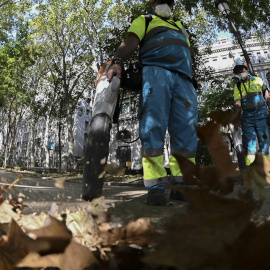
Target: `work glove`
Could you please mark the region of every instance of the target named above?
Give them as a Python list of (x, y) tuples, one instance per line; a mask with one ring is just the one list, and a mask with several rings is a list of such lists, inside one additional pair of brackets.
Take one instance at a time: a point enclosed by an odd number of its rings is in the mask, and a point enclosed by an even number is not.
[(108, 81), (111, 82), (114, 75), (115, 76), (116, 76), (121, 80), (123, 76), (124, 70), (123, 62), (122, 62), (119, 57), (119, 59), (114, 59), (113, 58), (112, 63), (108, 70), (107, 75)]

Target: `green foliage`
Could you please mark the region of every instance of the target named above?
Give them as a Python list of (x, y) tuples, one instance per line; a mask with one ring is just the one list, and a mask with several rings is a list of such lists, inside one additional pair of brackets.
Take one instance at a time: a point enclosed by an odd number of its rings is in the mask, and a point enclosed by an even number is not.
[(28, 101), (29, 95), (27, 87), (28, 80), (26, 70), (34, 64), (34, 59), (32, 53), (32, 49), (30, 45), (28, 23), (24, 24), (21, 24), (17, 31), (16, 40), (12, 39), (8, 39), (3, 46), (0, 47), (0, 66), (1, 70), (0, 79), (0, 95), (1, 105), (3, 106), (7, 104), (9, 100), (16, 98), (18, 103), (18, 98), (21, 102), (21, 105)]
[(204, 93), (202, 97), (202, 103), (203, 103), (199, 108), (200, 124), (202, 124), (206, 123), (208, 115), (210, 112), (220, 110), (227, 110), (232, 108), (234, 104), (233, 89), (233, 83), (232, 81), (228, 81), (227, 85), (225, 82), (225, 84), (220, 81), (216, 81), (216, 85), (211, 86), (215, 88), (211, 88)]
[(45, 72), (42, 78), (41, 90), (48, 98), (47, 102), (42, 105), (48, 108), (51, 115), (60, 119), (64, 119), (69, 115), (73, 113), (77, 106), (79, 100), (83, 95), (90, 80), (94, 81), (91, 65), (93, 60), (91, 42), (89, 43), (88, 35), (89, 25), (91, 20), (96, 21), (96, 15), (86, 14), (90, 8), (76, 1), (52, 0), (37, 6), (36, 8), (39, 12), (37, 16), (32, 20), (32, 25), (35, 30), (34, 40), (38, 43), (42, 51), (42, 64), (38, 68), (43, 68)]

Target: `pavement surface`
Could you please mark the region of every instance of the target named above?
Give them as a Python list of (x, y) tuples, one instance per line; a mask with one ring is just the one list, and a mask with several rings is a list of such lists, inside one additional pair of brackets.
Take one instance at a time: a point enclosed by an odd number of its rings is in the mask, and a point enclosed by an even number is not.
[[(42, 212), (49, 214), (56, 210), (59, 214), (64, 213), (68, 210), (74, 212), (81, 208), (91, 211), (91, 203), (85, 201), (81, 198), (82, 184), (82, 179), (73, 179), (65, 180), (62, 178), (57, 178), (44, 177), (29, 173), (12, 172), (0, 169), (0, 185), (5, 185), (13, 183), (21, 174), (22, 178), (15, 186), (6, 193), (6, 198), (13, 197), (23, 197), (24, 204), (28, 206), (22, 210), (22, 214), (28, 215), (31, 214), (39, 214)], [(147, 192), (145, 188), (141, 177), (131, 177), (130, 179), (126, 178), (121, 182), (114, 178), (108, 178), (108, 181), (104, 183), (103, 194), (113, 223), (125, 225), (132, 220), (136, 220), (140, 218), (146, 217), (150, 218), (152, 225), (162, 230), (165, 224), (172, 219), (178, 216), (186, 211), (187, 206), (187, 202), (173, 201), (169, 200), (169, 194), (170, 190), (166, 190), (167, 202), (166, 206), (150, 206), (145, 204)], [(258, 214), (261, 216), (270, 216), (270, 189), (268, 184), (265, 187), (266, 198)], [(235, 183), (235, 193), (243, 187), (239, 183)]]
[[(22, 174), (21, 180), (6, 194), (6, 198), (12, 195), (12, 197), (23, 197), (24, 204), (28, 206), (22, 210), (22, 214), (39, 214), (42, 212), (50, 214), (56, 206), (58, 213), (66, 212), (67, 209), (72, 212), (77, 211), (79, 207), (90, 209), (90, 203), (85, 201), (81, 198), (82, 184), (82, 179), (73, 179), (62, 181), (63, 179), (58, 179), (47, 177), (38, 176), (34, 174), (27, 173), (13, 172), (5, 170), (0, 170), (0, 184), (2, 186), (13, 183)], [(149, 206), (145, 204), (147, 192), (143, 184), (142, 178), (138, 177), (137, 179), (123, 182), (108, 181), (104, 183), (103, 194), (106, 204), (109, 206), (108, 211), (111, 215), (113, 222), (126, 225), (129, 221), (144, 217), (149, 217), (153, 225), (161, 228), (171, 219), (184, 212), (187, 204), (183, 202), (175, 201), (168, 201), (167, 205), (163, 206)], [(165, 192), (168, 196), (169, 190)]]

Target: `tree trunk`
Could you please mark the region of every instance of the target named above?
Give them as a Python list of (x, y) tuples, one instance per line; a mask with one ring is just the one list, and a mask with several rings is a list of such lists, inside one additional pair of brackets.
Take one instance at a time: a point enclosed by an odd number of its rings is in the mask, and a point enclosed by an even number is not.
[(29, 121), (30, 129), (30, 168), (36, 167), (35, 166), (35, 142), (34, 129), (34, 125), (32, 120)]
[(62, 149), (61, 142), (61, 135), (62, 125), (61, 120), (59, 120), (58, 131), (58, 136), (59, 152), (59, 170), (60, 174), (62, 171), (62, 151), (61, 147)]
[(7, 165), (8, 151), (8, 147), (6, 142), (5, 147), (4, 162), (4, 167), (3, 165), (4, 169), (6, 169)]
[(68, 155), (67, 166), (67, 170), (70, 171), (74, 169), (74, 137), (73, 133), (74, 119), (72, 115), (69, 115), (67, 120), (68, 134)]
[(49, 133), (49, 127), (50, 119), (47, 115), (46, 120), (45, 129), (44, 140), (44, 144), (43, 146), (45, 150), (45, 167), (50, 167), (49, 162), (49, 154), (48, 145), (49, 139), (48, 141)]

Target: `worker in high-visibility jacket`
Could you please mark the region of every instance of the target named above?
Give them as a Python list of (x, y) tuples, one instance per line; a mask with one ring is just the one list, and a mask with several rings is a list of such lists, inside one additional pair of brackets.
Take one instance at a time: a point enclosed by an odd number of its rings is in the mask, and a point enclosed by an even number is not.
[[(263, 97), (264, 86), (263, 80), (259, 77), (250, 75), (248, 72), (248, 68), (247, 63), (242, 61), (238, 61), (234, 67), (233, 72), (238, 79), (238, 81), (234, 89), (235, 110), (240, 112), (242, 108), (242, 116), (241, 121), (243, 146), (246, 153), (246, 165), (250, 165), (255, 159), (256, 151), (256, 138), (257, 136), (259, 147), (259, 151), (264, 155), (269, 156), (269, 132), (267, 122), (268, 112), (267, 103), (270, 102)], [(268, 94), (266, 99), (269, 99)]]
[[(108, 79), (111, 80), (113, 75), (122, 76), (123, 63), (138, 47), (141, 41), (144, 40), (143, 45), (140, 49), (140, 57), (143, 65), (142, 76), (143, 83), (140, 99), (140, 107), (138, 115), (139, 121), (139, 132), (142, 145), (144, 181), (145, 186), (148, 191), (146, 203), (152, 205), (162, 205), (166, 204), (166, 199), (164, 193), (164, 184), (169, 183), (167, 173), (163, 166), (164, 160), (164, 139), (167, 128), (170, 136), (171, 155), (169, 163), (171, 172), (173, 179), (172, 184), (184, 185), (181, 171), (174, 155), (181, 155), (195, 162), (195, 158), (197, 147), (197, 139), (196, 126), (198, 122), (197, 95), (192, 83), (192, 51), (187, 33), (180, 22), (171, 20), (170, 15), (173, 9), (174, 0), (154, 0), (152, 3), (154, 13), (147, 29), (145, 29), (146, 21), (144, 14), (133, 21), (128, 31), (128, 36), (121, 44), (117, 50), (111, 66), (107, 74)], [(183, 194), (173, 189), (170, 193), (170, 199), (184, 200)]]

